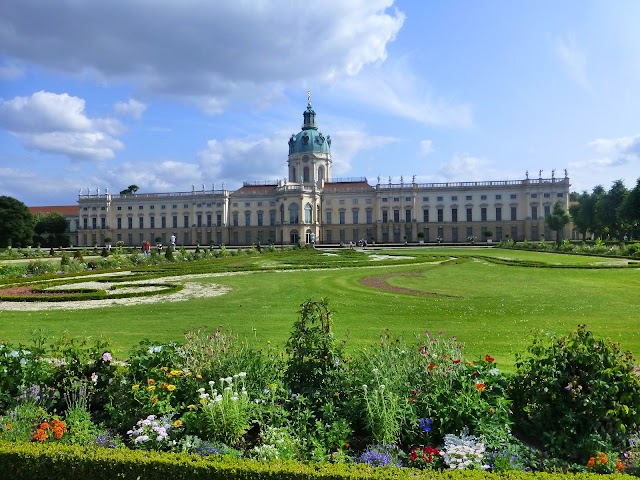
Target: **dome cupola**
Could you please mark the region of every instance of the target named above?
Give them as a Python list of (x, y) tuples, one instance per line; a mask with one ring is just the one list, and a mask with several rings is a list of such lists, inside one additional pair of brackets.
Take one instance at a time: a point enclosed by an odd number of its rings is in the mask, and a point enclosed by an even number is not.
[(289, 142), (289, 154), (304, 153), (321, 153), (330, 154), (331, 140), (330, 136), (325, 137), (318, 129), (315, 119), (316, 114), (312, 107), (310, 99), (310, 93), (307, 91), (308, 101), (307, 109), (303, 112), (304, 122), (300, 132), (291, 136)]

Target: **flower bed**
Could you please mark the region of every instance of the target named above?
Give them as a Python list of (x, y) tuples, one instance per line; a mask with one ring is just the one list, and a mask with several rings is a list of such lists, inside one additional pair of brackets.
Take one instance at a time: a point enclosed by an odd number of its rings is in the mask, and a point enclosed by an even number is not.
[[(0, 346), (0, 440), (35, 444), (20, 452), (31, 452), (47, 443), (75, 447), (122, 452), (137, 450), (188, 454), (192, 457), (172, 457), (177, 464), (196, 457), (206, 462), (218, 462), (221, 458), (240, 459), (250, 472), (254, 463), (279, 465), (292, 460), (322, 464), (363, 464), (354, 470), (337, 470), (346, 477), (360, 468), (383, 467), (392, 472), (475, 470), (479, 472), (558, 471), (613, 473), (636, 468), (640, 414), (640, 376), (633, 359), (611, 343), (594, 338), (583, 326), (567, 337), (538, 339), (520, 358), (514, 375), (504, 375), (489, 352), (479, 359), (468, 359), (458, 339), (429, 331), (409, 341), (384, 336), (379, 345), (346, 356), (344, 346), (333, 339), (331, 313), (325, 301), (305, 301), (283, 352), (271, 347), (255, 349), (224, 332), (203, 327), (186, 332), (183, 342), (164, 344), (146, 341), (133, 350), (125, 363), (114, 361), (107, 344), (72, 338), (50, 344), (37, 337), (31, 346)], [(8, 458), (2, 465), (18, 465), (16, 449), (2, 447)], [(300, 466), (282, 472), (293, 475)]]

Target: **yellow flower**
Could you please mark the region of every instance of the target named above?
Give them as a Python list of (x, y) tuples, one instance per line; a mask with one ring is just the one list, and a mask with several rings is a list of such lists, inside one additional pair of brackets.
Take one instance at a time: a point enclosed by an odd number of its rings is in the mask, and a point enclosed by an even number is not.
[(188, 377), (192, 376), (192, 372), (187, 372), (186, 371), (185, 376)]
[(191, 404), (186, 407), (190, 410), (193, 410), (197, 408), (196, 405), (192, 404)]
[(182, 373), (182, 371), (180, 370), (171, 370), (169, 374), (169, 376), (180, 376)]
[(140, 385), (139, 384), (135, 384), (133, 385), (132, 386), (132, 390), (136, 390), (139, 389)]
[(160, 370), (163, 371), (167, 371), (168, 369), (168, 367), (164, 366), (163, 368), (162, 366)]
[(183, 424), (184, 423), (180, 420), (177, 420), (173, 422), (173, 427), (178, 428), (182, 426)]
[(176, 389), (176, 386), (172, 384), (171, 384), (166, 387), (168, 391), (172, 391)]
[(148, 391), (152, 391), (156, 389), (157, 388), (153, 385), (151, 385), (147, 387)]
[(198, 379), (202, 379), (203, 378), (201, 374), (196, 374), (196, 378)]

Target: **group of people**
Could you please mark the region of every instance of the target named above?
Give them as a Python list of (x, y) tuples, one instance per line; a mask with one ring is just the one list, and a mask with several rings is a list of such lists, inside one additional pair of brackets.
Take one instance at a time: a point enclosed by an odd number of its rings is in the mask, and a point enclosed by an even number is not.
[[(143, 253), (146, 256), (150, 255), (151, 248), (151, 244), (148, 240), (144, 240), (142, 247)], [(177, 236), (173, 235), (170, 238), (171, 247), (175, 250), (176, 241), (176, 237)], [(162, 252), (162, 244), (158, 242), (157, 246), (158, 252)]]

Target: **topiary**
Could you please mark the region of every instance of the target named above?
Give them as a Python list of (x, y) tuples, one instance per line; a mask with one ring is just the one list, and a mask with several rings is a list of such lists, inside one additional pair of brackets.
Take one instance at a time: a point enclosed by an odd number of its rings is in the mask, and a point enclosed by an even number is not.
[(629, 436), (640, 427), (640, 373), (630, 352), (622, 352), (618, 344), (605, 339), (598, 339), (582, 324), (578, 329), (567, 336), (558, 337), (537, 335), (529, 348), (527, 356), (516, 355), (516, 372), (512, 380), (511, 391), (514, 402), (513, 412), (517, 430), (527, 437), (541, 441), (543, 447), (550, 455), (572, 461), (584, 462), (597, 451), (623, 451)]

